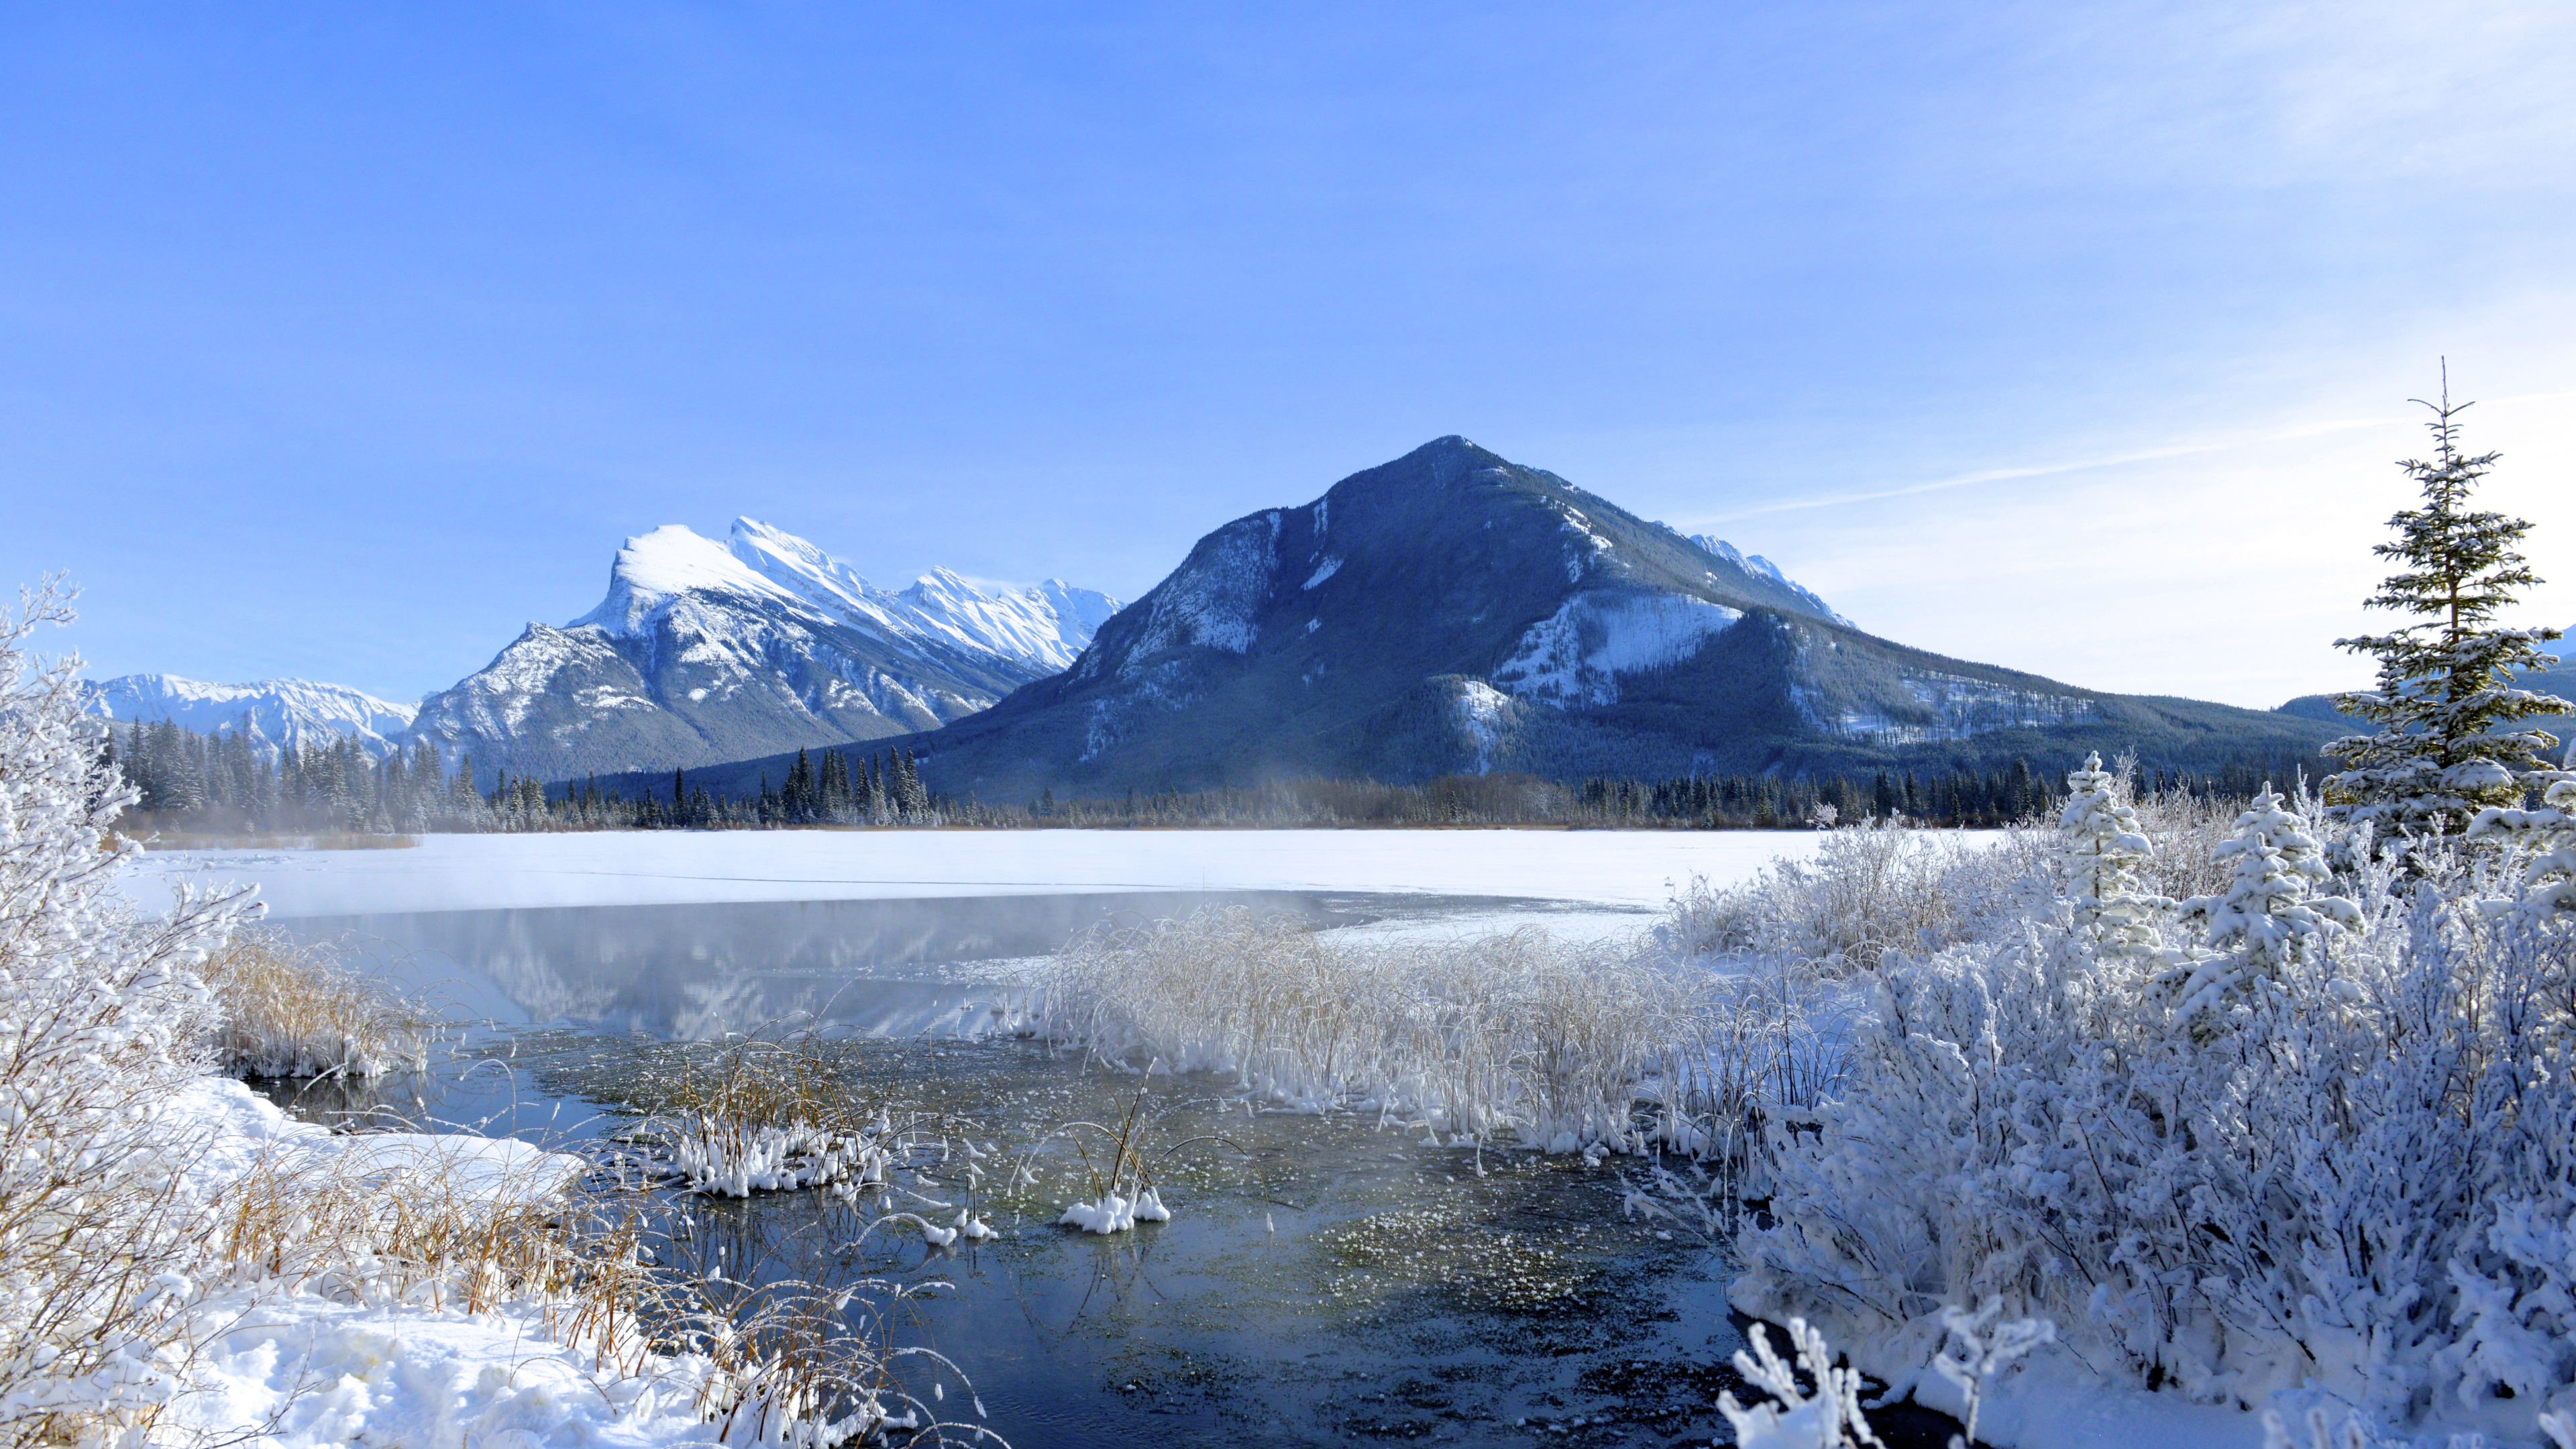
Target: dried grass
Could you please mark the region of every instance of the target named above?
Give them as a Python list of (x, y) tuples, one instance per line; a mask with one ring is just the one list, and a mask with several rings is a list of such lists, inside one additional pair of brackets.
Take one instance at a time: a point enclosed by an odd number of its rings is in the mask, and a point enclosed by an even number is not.
[(217, 1017), (208, 1037), (220, 1069), (236, 1075), (264, 1077), (374, 1076), (424, 1068), (438, 1019), (434, 1013), (375, 979), (345, 967), (329, 948), (295, 945), (269, 932), (243, 932), (207, 958), (197, 972), (213, 994)]
[(743, 1284), (714, 1264), (661, 1263), (674, 1246), (658, 1200), (613, 1175), (590, 1173), (562, 1154), (522, 1152), (496, 1174), (475, 1144), (454, 1138), (376, 1138), (425, 1154), (397, 1167), (363, 1148), (315, 1159), (290, 1151), (272, 1156), (227, 1190), (212, 1257), (225, 1281), (262, 1292), (305, 1290), (331, 1299), (477, 1313), (530, 1305), (555, 1340), (594, 1356), (603, 1377), (648, 1381), (663, 1403), (688, 1402), (700, 1419), (720, 1425), (719, 1443), (835, 1443), (906, 1428), (940, 1437), (941, 1426), (905, 1394), (890, 1365), (919, 1351), (894, 1345), (889, 1310), (915, 1288), (866, 1279), (827, 1288), (799, 1280)]
[(673, 1043), (657, 1049), (622, 1093), (646, 1118), (628, 1137), (643, 1149), (647, 1171), (699, 1194), (731, 1197), (822, 1186), (846, 1197), (886, 1183), (893, 1168), (929, 1144), (912, 1119), (897, 1120), (888, 1098), (864, 1086), (857, 1046), (803, 1028), (729, 1038), (714, 1044)]
[(1294, 921), (1234, 906), (1136, 928), (1097, 929), (1068, 945), (1046, 977), (1039, 1022), (1051, 1038), (1136, 1067), (1224, 1071), (1267, 1099), (1308, 1107), (1372, 1109), (1479, 1142), (1500, 1137), (1566, 1151), (1590, 1143), (1639, 1146), (1655, 1128), (1637, 1120), (1638, 1083), (1659, 1073), (1698, 1003), (1696, 974), (1668, 972), (1632, 949), (1562, 942), (1534, 929), (1473, 940), (1330, 943)]
[(2038, 821), (1978, 834), (1921, 827), (1900, 819), (1871, 819), (1823, 833), (1813, 859), (1778, 861), (1741, 884), (1721, 888), (1698, 875), (1672, 897), (1659, 938), (1668, 949), (1686, 957), (1741, 956), (1798, 962), (1829, 978), (1874, 969), (1891, 950), (1916, 955), (2016, 931), (2031, 909), (2046, 899), (2053, 837)]

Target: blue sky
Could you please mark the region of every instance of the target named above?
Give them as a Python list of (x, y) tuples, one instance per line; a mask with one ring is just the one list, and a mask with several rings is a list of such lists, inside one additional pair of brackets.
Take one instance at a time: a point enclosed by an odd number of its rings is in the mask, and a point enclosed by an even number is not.
[(595, 604), (619, 539), (671, 521), (714, 532), (743, 512), (809, 537), (889, 585), (936, 564), (993, 580), (1058, 576), (1133, 597), (1210, 528), (1455, 431), (1659, 518), (1767, 553), (1866, 627), (1912, 644), (2100, 686), (2263, 703), (2362, 677), (2327, 641), (2362, 626), (2380, 521), (2405, 498), (2391, 459), (2421, 450), (2407, 408), (2447, 352), (2478, 443), (2508, 451), (2490, 499), (2536, 518), (2537, 622), (2576, 622), (2576, 10), (2553, 6), (1398, 6), (4, 6), (0, 30), (0, 579), (66, 568), (87, 590), (73, 643), (94, 671), (323, 678), (409, 699), (478, 668), (530, 618), (563, 622)]

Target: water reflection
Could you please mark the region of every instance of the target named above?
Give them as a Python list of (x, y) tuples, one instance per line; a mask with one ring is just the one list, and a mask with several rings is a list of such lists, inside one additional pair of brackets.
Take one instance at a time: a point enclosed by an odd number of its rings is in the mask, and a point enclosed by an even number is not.
[(892, 1037), (970, 1034), (1016, 1004), (996, 964), (1051, 954), (1076, 932), (1104, 921), (1138, 922), (1173, 917), (1209, 905), (1239, 905), (1291, 915), (1319, 927), (1367, 923), (1390, 909), (1424, 910), (1423, 902), (1288, 892), (1175, 892), (485, 910), (306, 918), (280, 925), (299, 940), (338, 942), (380, 974), (428, 997), (459, 1018), (522, 1026), (556, 1026), (643, 1034), (684, 1041), (712, 1039), (797, 1015), (824, 1017), (850, 1031)]

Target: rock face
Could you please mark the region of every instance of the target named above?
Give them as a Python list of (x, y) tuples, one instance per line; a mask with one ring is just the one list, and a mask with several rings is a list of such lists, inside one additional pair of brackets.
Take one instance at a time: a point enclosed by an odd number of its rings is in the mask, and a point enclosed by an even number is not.
[(628, 770), (661, 770), (926, 731), (986, 708), (1016, 688), (1064, 668), (1118, 606), (1104, 595), (1054, 582), (1020, 592), (989, 593), (941, 570), (900, 591), (879, 590), (806, 541), (746, 518), (737, 520), (725, 545), (672, 525), (626, 541), (613, 563), (607, 595), (597, 609), (563, 628), (534, 622), (484, 669), (422, 703), (412, 734), (433, 740), (451, 760), (470, 754), (483, 784), (496, 769), (558, 780)]
[(2184, 701), (2125, 698), (1909, 649), (1861, 632), (1765, 561), (1639, 518), (1551, 473), (1518, 465), (1450, 436), (1338, 483), (1313, 503), (1256, 512), (1209, 533), (1159, 586), (1105, 624), (1069, 669), (911, 741), (935, 789), (1009, 800), (1043, 786), (1080, 791), (1204, 787), (1306, 773), (1402, 780), (1506, 769), (1557, 777), (1860, 769), (1937, 758), (1958, 763), (2127, 743), (2146, 751), (2306, 749), (2327, 731), (2315, 721)]
[(155, 673), (126, 675), (82, 684), (90, 712), (122, 722), (156, 723), (167, 719), (198, 733), (224, 735), (241, 734), (268, 753), (287, 745), (326, 744), (349, 736), (371, 757), (382, 757), (411, 725), (416, 707), (382, 700), (345, 686), (301, 680), (273, 679), (241, 684), (220, 684)]

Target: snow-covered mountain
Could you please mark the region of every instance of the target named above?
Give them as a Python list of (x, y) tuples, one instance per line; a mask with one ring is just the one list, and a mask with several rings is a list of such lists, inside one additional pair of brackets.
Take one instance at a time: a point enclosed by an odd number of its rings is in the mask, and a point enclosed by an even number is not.
[(1761, 575), (1779, 584), (1812, 606), (1812, 611), (1847, 627), (1857, 627), (1848, 619), (1829, 608), (1821, 597), (1787, 577), (1778, 566), (1760, 555), (1745, 555), (1729, 542), (1710, 535), (1691, 535), (1690, 542), (1738, 569)]
[[(1293, 773), (1411, 780), (1455, 772), (1518, 770), (1559, 778), (1979, 768), (2032, 751), (2079, 760), (2086, 749), (2134, 747), (2158, 764), (2199, 766), (2219, 754), (2310, 748), (2324, 731), (2313, 722), (2186, 701), (2131, 699), (1912, 649), (1861, 632), (1766, 560), (1644, 520), (1565, 480), (1449, 436), (1341, 481), (1310, 503), (1255, 512), (1210, 532), (1157, 588), (1106, 623), (1071, 667), (1020, 689), (991, 709), (914, 740), (935, 789), (1002, 800), (1055, 790), (1230, 786)], [(752, 760), (713, 782), (740, 787), (776, 761)]]
[(1054, 580), (1017, 592), (986, 593), (955, 573), (937, 568), (900, 591), (881, 591), (807, 542), (749, 518), (734, 520), (727, 552), (766, 580), (851, 625), (934, 646), (987, 653), (1050, 675), (1068, 666), (1120, 604), (1107, 595)]
[(627, 540), (612, 564), (608, 592), (599, 606), (564, 628), (533, 623), (486, 668), (423, 702), (414, 730), (450, 755), (471, 754), (481, 780), (497, 769), (558, 779), (598, 772), (665, 769), (932, 729), (990, 705), (1013, 689), (1064, 668), (1119, 605), (1105, 595), (1052, 581), (1029, 590), (986, 591), (942, 569), (901, 590), (880, 590), (811, 543), (744, 517), (723, 544), (675, 524)]
[(370, 757), (382, 758), (411, 725), (417, 707), (383, 700), (346, 686), (293, 679), (273, 679), (241, 684), (211, 683), (155, 672), (81, 682), (90, 712), (124, 722), (156, 723), (166, 719), (199, 733), (230, 735), (241, 731), (258, 747), (270, 752), (289, 744), (328, 743), (344, 736), (353, 738)]

